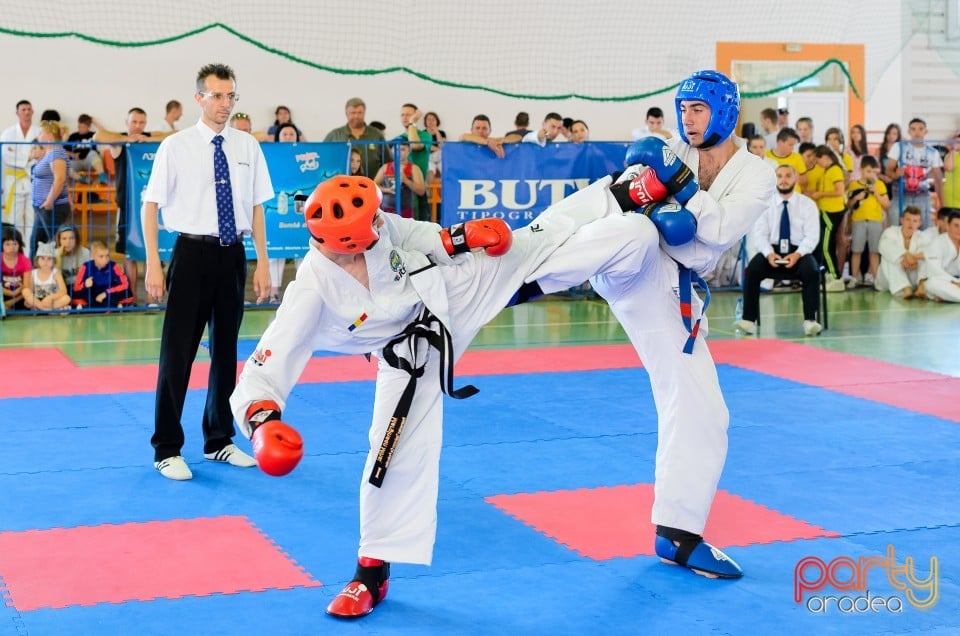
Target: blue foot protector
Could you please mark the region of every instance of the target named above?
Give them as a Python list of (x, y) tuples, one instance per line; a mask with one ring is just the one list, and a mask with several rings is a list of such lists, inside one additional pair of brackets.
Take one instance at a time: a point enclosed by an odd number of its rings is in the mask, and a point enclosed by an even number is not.
[(711, 578), (739, 578), (743, 576), (743, 572), (739, 565), (719, 549), (704, 541), (700, 535), (658, 525), (655, 546), (656, 553), (665, 563), (681, 565), (701, 575)]

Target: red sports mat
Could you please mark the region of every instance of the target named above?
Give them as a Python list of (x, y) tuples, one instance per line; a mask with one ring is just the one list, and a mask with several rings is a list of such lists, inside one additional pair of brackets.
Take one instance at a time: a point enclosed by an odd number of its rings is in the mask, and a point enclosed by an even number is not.
[[(710, 347), (718, 364), (727, 364), (917, 412), (960, 423), (960, 404), (954, 397), (960, 394), (960, 379), (849, 354), (835, 352), (795, 343), (769, 339), (745, 339), (710, 342)], [(157, 365), (127, 365), (79, 369), (58, 349), (0, 349), (0, 398), (87, 394), (104, 394), (155, 390)], [(468, 351), (455, 367), (458, 375), (487, 375), (615, 369), (641, 366), (630, 345), (594, 345), (508, 350), (486, 350)], [(360, 356), (346, 357), (312, 357), (301, 377), (301, 382), (311, 383), (373, 380), (377, 366)], [(199, 362), (193, 366), (190, 388), (206, 387), (209, 362)]]
[[(650, 520), (654, 494), (653, 484), (633, 485), (486, 497), (488, 502), (540, 532), (584, 556), (598, 560), (654, 554), (655, 529)], [(716, 495), (704, 533), (704, 538), (719, 548), (823, 537), (839, 537), (839, 534), (796, 519), (721, 490)]]
[(0, 552), (3, 556), (3, 581), (6, 585), (7, 601), (20, 611), (118, 602), (302, 587), (316, 587), (321, 585), (305, 572), (245, 518), (225, 516), (221, 517), (9, 532), (0, 532)]

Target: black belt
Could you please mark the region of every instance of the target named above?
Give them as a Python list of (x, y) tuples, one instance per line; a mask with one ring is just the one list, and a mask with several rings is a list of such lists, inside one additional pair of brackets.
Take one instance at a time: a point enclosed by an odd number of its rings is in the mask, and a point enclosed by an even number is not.
[(184, 233), (179, 233), (179, 237), (190, 240), (200, 242), (205, 244), (223, 247), (230, 247), (237, 244), (242, 244), (243, 235), (241, 234), (237, 236), (235, 243), (227, 244), (222, 243), (220, 237), (208, 235), (199, 235)]
[[(389, 366), (407, 372), (410, 377), (387, 427), (377, 458), (368, 480), (375, 487), (381, 487), (399, 437), (408, 417), (418, 380), (423, 375), (426, 363), (417, 367), (417, 357), (421, 340), (441, 353), (439, 366), (441, 391), (454, 399), (464, 399), (476, 394), (479, 390), (470, 384), (458, 389), (453, 389), (453, 374), (454, 354), (450, 334), (445, 325), (424, 306), (417, 319), (408, 325), (401, 334), (389, 342), (383, 349), (383, 359)], [(410, 361), (397, 355), (395, 348), (405, 343)]]

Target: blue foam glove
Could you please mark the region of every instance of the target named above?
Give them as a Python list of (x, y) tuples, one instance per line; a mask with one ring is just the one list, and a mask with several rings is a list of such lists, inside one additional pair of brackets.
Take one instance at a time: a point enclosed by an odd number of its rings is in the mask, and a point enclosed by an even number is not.
[(697, 226), (697, 220), (691, 211), (679, 204), (659, 202), (647, 206), (638, 211), (650, 218), (668, 245), (675, 246), (682, 245), (690, 241), (695, 237)]
[(663, 140), (655, 137), (646, 137), (637, 141), (628, 148), (625, 159), (627, 166), (642, 164), (652, 169), (660, 180), (666, 187), (668, 192), (679, 204), (684, 205), (699, 189), (699, 185), (693, 173), (666, 144)]

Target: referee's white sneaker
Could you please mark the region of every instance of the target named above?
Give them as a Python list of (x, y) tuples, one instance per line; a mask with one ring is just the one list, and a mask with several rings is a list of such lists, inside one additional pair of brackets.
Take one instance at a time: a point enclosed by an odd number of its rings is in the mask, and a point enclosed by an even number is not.
[(229, 464), (237, 467), (241, 467), (245, 468), (257, 466), (255, 459), (241, 450), (234, 444), (231, 443), (218, 451), (211, 453), (205, 453), (204, 456), (207, 460)]
[(814, 336), (818, 334), (822, 331), (822, 326), (818, 322), (810, 320), (805, 320), (803, 323), (803, 330), (805, 336)]
[(193, 475), (182, 456), (173, 456), (154, 463), (155, 468), (159, 471), (161, 475), (168, 479), (180, 481), (192, 479)]

